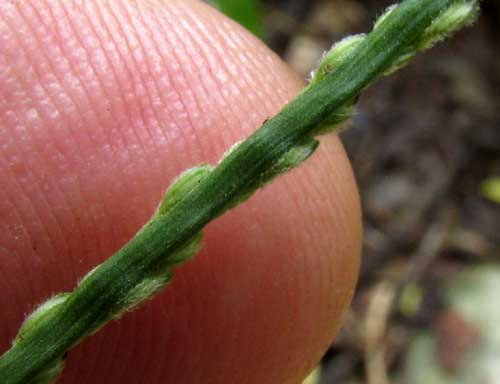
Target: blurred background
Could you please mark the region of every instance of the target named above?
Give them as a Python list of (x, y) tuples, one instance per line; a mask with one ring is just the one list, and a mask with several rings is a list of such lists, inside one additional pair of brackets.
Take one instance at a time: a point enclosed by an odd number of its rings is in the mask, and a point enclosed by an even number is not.
[[(500, 383), (500, 2), (491, 0), (482, 2), (482, 15), (477, 23), (434, 49), (420, 56), (404, 69), (378, 83), (362, 95), (349, 128), (340, 134), (352, 162), (361, 193), (364, 216), (364, 250), (360, 280), (352, 306), (345, 319), (343, 328), (318, 368), (306, 381), (311, 384), (350, 383), (382, 384), (386, 383), (435, 384), (462, 383), (487, 384)], [(306, 78), (332, 44), (346, 35), (369, 31), (375, 20), (391, 2), (370, 0), (213, 0), (212, 4), (244, 25), (261, 38), (288, 63)]]

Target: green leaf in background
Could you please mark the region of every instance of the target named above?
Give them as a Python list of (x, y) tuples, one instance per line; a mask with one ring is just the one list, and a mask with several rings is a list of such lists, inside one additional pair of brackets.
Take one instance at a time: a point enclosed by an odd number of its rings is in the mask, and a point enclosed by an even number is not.
[(223, 13), (237, 22), (253, 33), (255, 35), (263, 40), (264, 39), (263, 8), (260, 0), (210, 0), (211, 4), (218, 8)]
[(482, 195), (487, 198), (499, 204), (500, 204), (500, 177), (493, 177), (484, 181), (481, 185), (480, 190)]

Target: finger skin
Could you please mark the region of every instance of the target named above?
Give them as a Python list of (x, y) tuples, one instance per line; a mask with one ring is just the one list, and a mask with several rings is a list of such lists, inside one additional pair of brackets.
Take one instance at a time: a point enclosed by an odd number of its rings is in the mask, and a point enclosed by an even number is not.
[[(277, 57), (245, 31), (202, 3), (191, 1), (31, 1), (0, 2), (0, 270), (0, 351), (6, 351), (26, 313), (56, 292), (72, 290), (79, 278), (122, 246), (149, 218), (170, 182), (185, 169), (202, 162), (216, 162), (233, 143), (246, 137), (295, 96), (303, 85)], [(349, 162), (337, 137), (325, 137), (317, 153), (301, 167), (281, 177), (244, 204), (208, 225), (205, 231), (203, 250), (191, 261), (178, 269), (173, 283), (158, 296), (114, 322), (70, 352), (61, 383), (297, 383), (316, 364), (332, 340), (351, 297), (358, 271), (361, 237), (359, 201)]]

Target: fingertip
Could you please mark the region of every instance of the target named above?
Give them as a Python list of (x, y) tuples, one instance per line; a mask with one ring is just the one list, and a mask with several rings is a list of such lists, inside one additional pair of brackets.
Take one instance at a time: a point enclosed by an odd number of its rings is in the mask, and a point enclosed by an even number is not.
[[(275, 113), (298, 92), (303, 84), (276, 56), (244, 30), (198, 1), (146, 2), (87, 2), (31, 1), (23, 9), (0, 6), (0, 16), (9, 23), (2, 67), (15, 76), (0, 78), (4, 98), (0, 103), (0, 122), (6, 129), (0, 133), (9, 144), (0, 148), (10, 159), (17, 158), (15, 173), (10, 160), (0, 166), (9, 215), (1, 218), (3, 227), (21, 229), (2, 232), (0, 240), (10, 252), (1, 253), (3, 274), (21, 277), (5, 291), (19, 303), (6, 321), (10, 330), (1, 345), (14, 335), (18, 322), (34, 305), (57, 291), (72, 289), (76, 279), (116, 250), (134, 234), (149, 217), (169, 182), (183, 170), (201, 162), (216, 162), (232, 143), (245, 137)], [(256, 194), (253, 199), (209, 225), (205, 232), (204, 249), (192, 262), (178, 269), (172, 285), (140, 309), (123, 317), (70, 353), (62, 383), (161, 383), (167, 380), (178, 383), (295, 383), (318, 361), (332, 339), (351, 296), (357, 273), (361, 231), (358, 196), (349, 164), (338, 138), (325, 138), (318, 152), (305, 164)], [(22, 41), (21, 49), (16, 50), (13, 41)]]

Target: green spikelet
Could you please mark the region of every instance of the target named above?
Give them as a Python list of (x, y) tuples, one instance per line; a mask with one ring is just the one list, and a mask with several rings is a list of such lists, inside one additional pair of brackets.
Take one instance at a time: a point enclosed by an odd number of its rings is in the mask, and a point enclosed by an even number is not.
[(69, 295), (69, 293), (59, 293), (59, 294), (51, 298), (40, 305), (26, 318), (21, 326), (17, 335), (13, 343), (14, 344), (21, 342), (25, 339), (28, 338), (33, 331), (41, 323), (62, 304), (63, 304)]
[(170, 208), (174, 206), (177, 202), (199, 184), (201, 180), (210, 174), (213, 170), (213, 166), (206, 164), (201, 164), (186, 171), (175, 181), (172, 184), (168, 190), (154, 215), (153, 214), (152, 220), (167, 213)]
[[(249, 199), (258, 189), (262, 188), (278, 176), (298, 166), (313, 154), (320, 143), (316, 139), (307, 138), (300, 143), (294, 146), (281, 157), (270, 170), (262, 174), (258, 180), (248, 186), (239, 194), (229, 202), (225, 209), (221, 214), (235, 207)], [(231, 148), (226, 154), (225, 157), (238, 147), (239, 143)]]
[[(170, 255), (163, 264), (159, 266), (147, 276), (125, 296), (119, 306), (119, 310), (113, 317), (118, 317), (125, 311), (129, 311), (142, 302), (150, 298), (164, 287), (173, 277), (172, 267), (185, 262), (193, 256), (200, 250), (202, 243), (202, 233), (198, 232), (192, 238)], [(207, 177), (213, 169), (212, 165), (202, 164), (186, 171), (169, 187), (156, 211), (150, 220), (139, 232), (142, 231), (153, 222), (169, 212), (172, 207), (199, 184), (203, 178)]]
[(356, 49), (366, 36), (365, 34), (359, 34), (346, 37), (333, 45), (329, 52), (325, 54), (317, 70), (312, 72), (312, 78), (310, 84), (313, 86), (317, 84), (329, 74), (333, 72), (346, 57)]
[[(25, 319), (13, 343), (15, 345), (30, 337), (37, 327), (41, 325), (49, 316), (53, 316), (55, 312), (62, 305), (69, 295), (69, 293), (61, 293), (46, 301), (36, 308), (34, 312)], [(64, 357), (61, 357), (48, 364), (45, 370), (42, 371), (28, 382), (28, 384), (51, 384), (55, 378), (57, 378), (64, 368)]]
[[(450, 35), (460, 29), (473, 23), (477, 18), (479, 11), (479, 5), (477, 0), (462, 0), (453, 4), (443, 11), (432, 23), (415, 43), (409, 47), (396, 58), (383, 74), (385, 76), (391, 74), (404, 66), (417, 54), (422, 51), (430, 48)], [(317, 70), (313, 72), (312, 78), (309, 87), (314, 87), (337, 68), (342, 61), (346, 60), (349, 56), (361, 43), (367, 36), (363, 34), (360, 34), (347, 37), (336, 43), (324, 57)], [(319, 135), (336, 131), (350, 118), (354, 111), (354, 100), (353, 102), (338, 109), (333, 115), (329, 117), (318, 127), (312, 132), (313, 136)], [(398, 5), (391, 5), (378, 19), (374, 25), (374, 30), (380, 27), (392, 12), (397, 9)]]
[(26, 384), (49, 384), (53, 383), (62, 372), (64, 368), (65, 364), (65, 358), (60, 358), (49, 364), (48, 364), (46, 369), (42, 371), (37, 375), (28, 381)]

